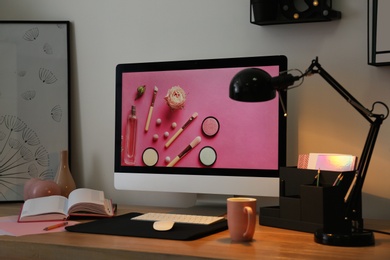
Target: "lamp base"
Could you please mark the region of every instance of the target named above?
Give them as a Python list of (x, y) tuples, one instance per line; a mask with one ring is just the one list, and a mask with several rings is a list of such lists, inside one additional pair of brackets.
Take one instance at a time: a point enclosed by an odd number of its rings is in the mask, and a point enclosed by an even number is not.
[(369, 231), (356, 232), (346, 233), (327, 233), (320, 229), (315, 232), (314, 237), (315, 242), (321, 244), (335, 246), (354, 247), (371, 246), (375, 244), (375, 240), (373, 232)]

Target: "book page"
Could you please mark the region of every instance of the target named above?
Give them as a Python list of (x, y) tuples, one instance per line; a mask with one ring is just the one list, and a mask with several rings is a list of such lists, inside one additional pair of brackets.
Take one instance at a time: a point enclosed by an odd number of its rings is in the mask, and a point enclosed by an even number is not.
[(65, 197), (54, 195), (56, 196), (50, 196), (30, 199), (25, 201), (22, 212), (21, 213), (21, 218), (28, 216), (38, 215), (50, 213), (58, 213), (62, 214), (67, 215), (67, 200)]
[(72, 207), (74, 205), (78, 203), (91, 203), (95, 204), (104, 205), (105, 201), (104, 193), (105, 192), (96, 190), (85, 188), (80, 188), (71, 192), (68, 199), (68, 209)]
[(70, 193), (68, 201), (68, 214), (74, 216), (78, 215), (79, 216), (113, 216), (114, 212), (113, 211), (111, 200), (106, 199), (104, 196), (104, 192), (102, 191), (84, 188), (80, 188), (75, 190)]

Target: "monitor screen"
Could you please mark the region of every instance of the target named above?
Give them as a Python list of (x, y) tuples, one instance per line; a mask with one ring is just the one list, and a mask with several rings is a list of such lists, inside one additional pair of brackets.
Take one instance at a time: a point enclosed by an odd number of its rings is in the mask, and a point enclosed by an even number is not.
[[(229, 85), (235, 74), (246, 68), (260, 68), (274, 76), (287, 69), (287, 58), (283, 56), (263, 56), (255, 57), (176, 61), (119, 64), (116, 69), (115, 152), (115, 175), (114, 180), (116, 189), (208, 193), (248, 194), (257, 195), (278, 195), (279, 166), (285, 166), (286, 156), (286, 122), (278, 97), (268, 102), (239, 102), (229, 98)], [(242, 189), (249, 185), (258, 190), (245, 193)], [(286, 103), (286, 96), (283, 92), (280, 97)], [(223, 191), (217, 187), (222, 186)]]

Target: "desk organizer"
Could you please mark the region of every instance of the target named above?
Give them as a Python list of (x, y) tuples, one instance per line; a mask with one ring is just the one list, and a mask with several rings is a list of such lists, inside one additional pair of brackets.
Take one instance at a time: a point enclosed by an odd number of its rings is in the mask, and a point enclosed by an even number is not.
[[(355, 174), (354, 171), (343, 172), (321, 171), (317, 187), (317, 178), (318, 170), (297, 169), (296, 167), (285, 167), (280, 169), (280, 191), (279, 206), (267, 207), (260, 207), (260, 213), (259, 224), (262, 225), (308, 232), (313, 232), (321, 228), (328, 230), (340, 230), (346, 227), (344, 215), (346, 210), (344, 200)], [(342, 180), (338, 185), (333, 185), (340, 173), (344, 176)]]

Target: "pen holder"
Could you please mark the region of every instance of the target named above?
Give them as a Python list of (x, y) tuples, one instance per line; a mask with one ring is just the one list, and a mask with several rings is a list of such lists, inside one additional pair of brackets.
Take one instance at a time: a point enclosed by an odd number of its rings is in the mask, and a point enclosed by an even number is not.
[(344, 218), (345, 209), (344, 196), (341, 187), (319, 187), (311, 185), (302, 185), (300, 189), (301, 201), (301, 220), (304, 222), (317, 223), (322, 224), (322, 228), (330, 232), (333, 230), (343, 230), (346, 225)]
[[(264, 225), (296, 230), (307, 232), (313, 232), (321, 228), (327, 231), (336, 230), (341, 230), (348, 227), (344, 217), (346, 207), (344, 200), (355, 173), (354, 171), (344, 172), (321, 171), (319, 177), (318, 182), (316, 177), (318, 174), (317, 170), (298, 169), (295, 167), (286, 167), (280, 169), (280, 189), (279, 206), (260, 208), (260, 213), (259, 224)], [(341, 182), (335, 182), (340, 173), (343, 177)]]

